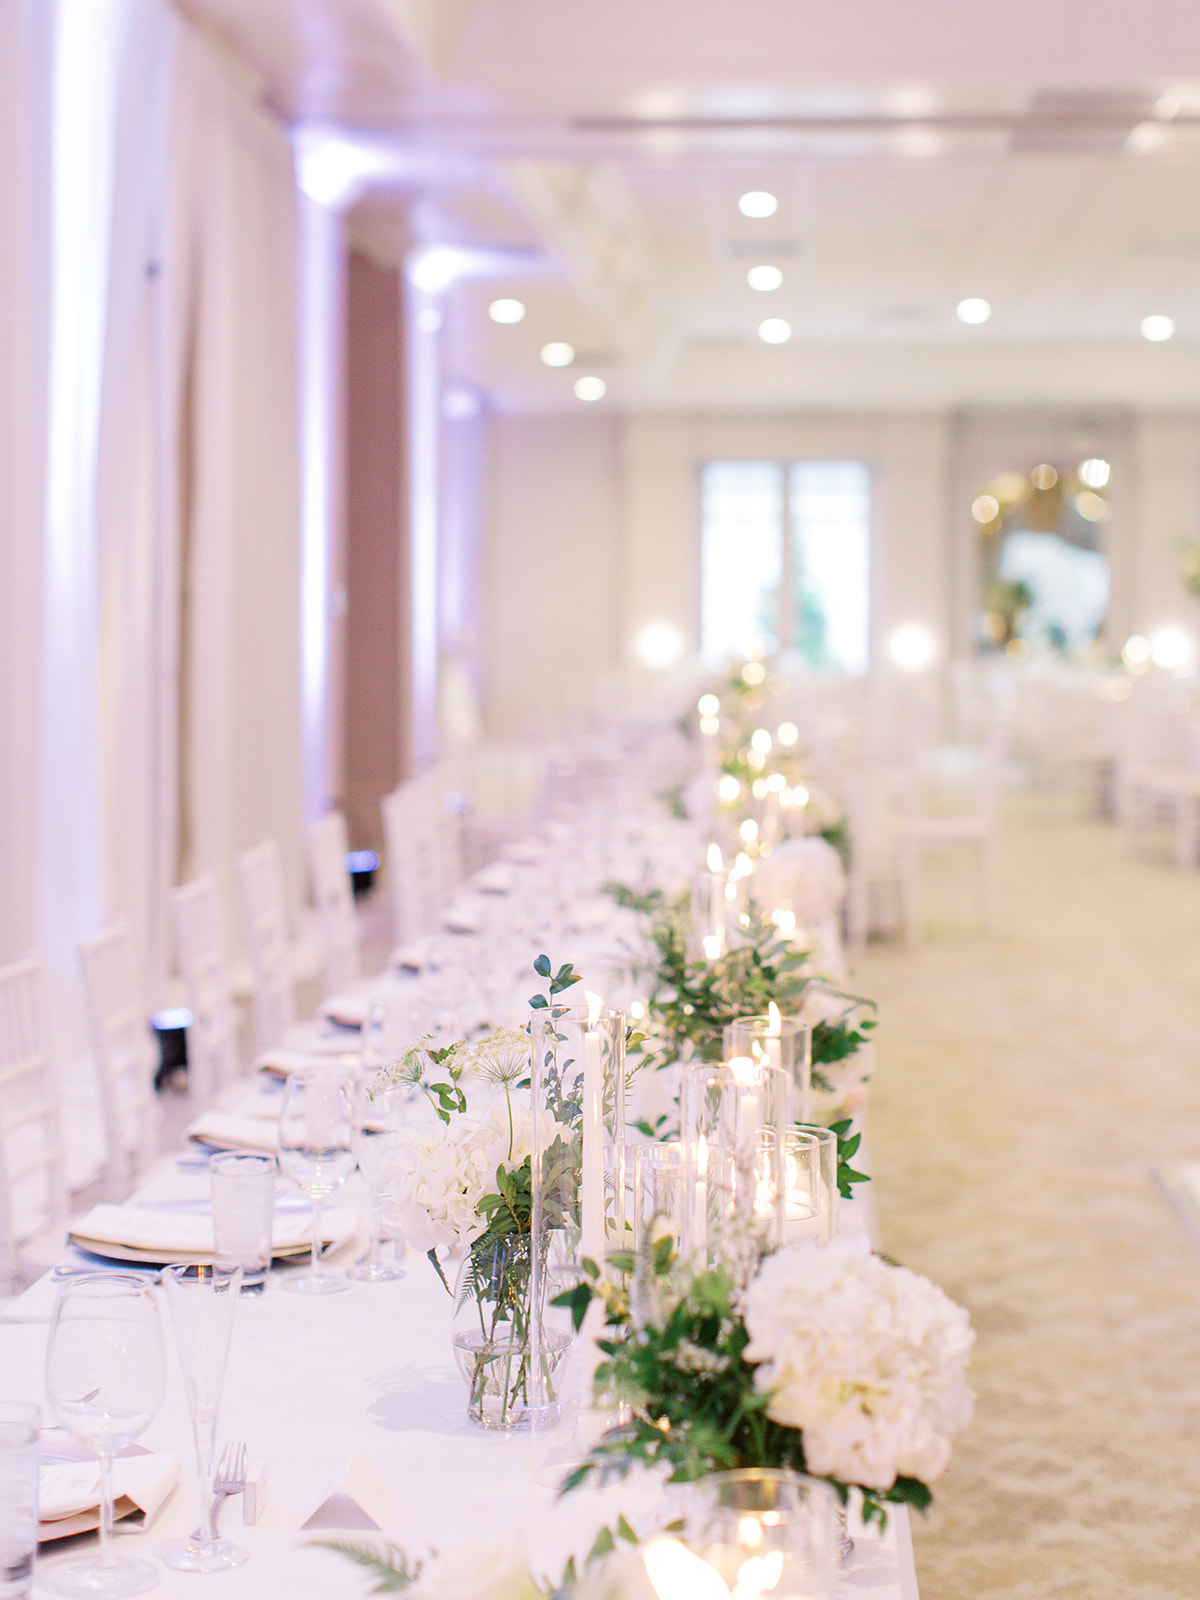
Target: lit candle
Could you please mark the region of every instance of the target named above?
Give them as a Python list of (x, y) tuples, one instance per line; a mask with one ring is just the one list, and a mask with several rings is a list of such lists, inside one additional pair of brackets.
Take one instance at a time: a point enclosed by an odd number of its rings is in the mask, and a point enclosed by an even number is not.
[(702, 1133), (695, 1146), (695, 1176), (693, 1190), (693, 1216), (692, 1220), (693, 1250), (698, 1262), (704, 1262), (707, 1257), (707, 1141)]
[(643, 1555), (645, 1570), (658, 1600), (730, 1600), (730, 1590), (724, 1580), (714, 1568), (673, 1538), (652, 1539), (646, 1546)]
[(581, 1254), (603, 1267), (605, 1238), (604, 1213), (603, 1122), (603, 1080), (602, 1041), (596, 1026), (602, 1003), (598, 997), (588, 992), (589, 1017), (585, 1036), (582, 1116), (581, 1215)]

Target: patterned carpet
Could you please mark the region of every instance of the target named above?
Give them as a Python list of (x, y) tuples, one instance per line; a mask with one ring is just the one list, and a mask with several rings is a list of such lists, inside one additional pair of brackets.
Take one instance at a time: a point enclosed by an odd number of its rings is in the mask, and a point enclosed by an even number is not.
[(971, 922), (971, 883), (948, 865), (930, 893), (927, 940), (917, 952), (889, 942), (873, 943), (855, 972), (855, 986), (880, 1002), (879, 1056), (870, 1123), (885, 1250), (938, 1282), (970, 1309), (979, 1338), (972, 1372), (978, 1407), (926, 1517), (913, 1519), (921, 1600), (1193, 1600), (1200, 1595), (1200, 1254), (1151, 1177), (1154, 1164), (1200, 1158), (1200, 876), (1173, 870), (1165, 850), (1134, 856), (1120, 831), (1042, 796), (1017, 793), (1005, 808), (1003, 928), (989, 937)]

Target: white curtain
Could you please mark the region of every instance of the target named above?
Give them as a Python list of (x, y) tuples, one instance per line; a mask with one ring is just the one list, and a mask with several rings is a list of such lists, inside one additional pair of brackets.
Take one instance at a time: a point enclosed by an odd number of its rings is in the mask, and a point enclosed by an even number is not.
[(298, 419), (296, 392), (296, 198), (291, 148), (281, 127), (247, 101), (200, 42), (185, 33), (178, 56), (173, 167), (177, 213), (190, 243), (193, 283), (188, 325), (190, 357), (186, 398), (182, 563), (183, 585), (180, 873), (212, 868), (224, 887), (228, 927), (233, 928), (231, 863), (235, 853), (270, 835), (277, 839), (295, 892), (302, 877), (300, 717)]
[(37, 0), (12, 0), (0, 6), (0, 209), (4, 229), (0, 250), (0, 963), (28, 955), (37, 938), (37, 879), (32, 867), (38, 848), (37, 817), (41, 639), (42, 511), (45, 471), (45, 408), (49, 218), (47, 207), (50, 149), (50, 35), (46, 8)]
[(0, 960), (40, 947), (50, 962), (60, 1049), (72, 1057), (84, 1044), (75, 943), (120, 912), (131, 917), (142, 956), (146, 1002), (160, 1004), (171, 955), (165, 908), (170, 884), (211, 865), (221, 878), (233, 938), (232, 855), (269, 834), (278, 839), (296, 892), (301, 880), (295, 186), (289, 141), (164, 0), (2, 0), (0, 13), (0, 214), (6, 218), (0, 265)]

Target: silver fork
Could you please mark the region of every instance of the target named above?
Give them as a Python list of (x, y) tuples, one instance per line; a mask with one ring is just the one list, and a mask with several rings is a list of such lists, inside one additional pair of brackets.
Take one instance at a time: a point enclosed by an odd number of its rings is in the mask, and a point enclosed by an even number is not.
[[(217, 1516), (224, 1499), (231, 1495), (243, 1492), (245, 1488), (246, 1446), (244, 1442), (229, 1442), (222, 1452), (212, 1483), (213, 1499), (211, 1518), (214, 1536), (217, 1531)], [(198, 1529), (192, 1536), (193, 1540), (203, 1538), (202, 1530)]]

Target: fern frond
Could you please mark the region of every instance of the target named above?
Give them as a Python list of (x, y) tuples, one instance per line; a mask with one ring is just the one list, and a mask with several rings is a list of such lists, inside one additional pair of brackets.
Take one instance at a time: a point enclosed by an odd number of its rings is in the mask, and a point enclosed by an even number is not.
[(409, 1588), (422, 1570), (419, 1562), (410, 1566), (406, 1555), (399, 1547), (389, 1543), (380, 1548), (341, 1540), (328, 1539), (313, 1541), (315, 1547), (328, 1549), (343, 1556), (371, 1572), (378, 1579), (371, 1593), (400, 1592)]

